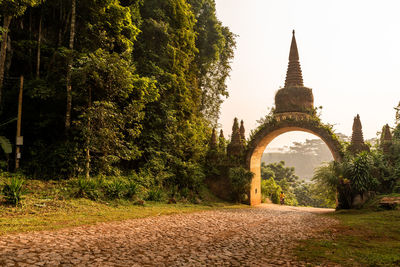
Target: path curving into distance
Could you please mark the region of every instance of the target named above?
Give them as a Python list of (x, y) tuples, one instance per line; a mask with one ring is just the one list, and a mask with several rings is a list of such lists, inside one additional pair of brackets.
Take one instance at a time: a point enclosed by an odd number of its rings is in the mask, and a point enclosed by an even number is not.
[(307, 262), (297, 262), (291, 254), (291, 249), (297, 240), (321, 236), (321, 231), (329, 228), (337, 223), (333, 219), (317, 215), (321, 213), (334, 211), (329, 209), (303, 208), (266, 204), (253, 208), (231, 209), (199, 212), (188, 214), (171, 215), (130, 220), (77, 227), (60, 230), (25, 233), (0, 236), (0, 266), (207, 266), (306, 266)]

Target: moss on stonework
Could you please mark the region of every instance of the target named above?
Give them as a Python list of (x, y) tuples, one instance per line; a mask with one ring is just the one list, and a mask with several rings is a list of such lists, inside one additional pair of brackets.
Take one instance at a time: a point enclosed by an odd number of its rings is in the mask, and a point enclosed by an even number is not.
[(260, 141), (268, 134), (280, 129), (288, 127), (296, 127), (311, 131), (322, 139), (326, 142), (330, 142), (331, 147), (337, 152), (337, 155), (340, 159), (343, 155), (343, 148), (340, 140), (337, 135), (333, 132), (332, 125), (323, 124), (317, 116), (311, 116), (306, 120), (299, 120), (292, 118), (287, 118), (283, 120), (278, 121), (271, 115), (265, 119), (265, 123), (259, 126), (256, 130), (252, 132), (248, 146), (247, 157), (248, 161), (252, 152)]

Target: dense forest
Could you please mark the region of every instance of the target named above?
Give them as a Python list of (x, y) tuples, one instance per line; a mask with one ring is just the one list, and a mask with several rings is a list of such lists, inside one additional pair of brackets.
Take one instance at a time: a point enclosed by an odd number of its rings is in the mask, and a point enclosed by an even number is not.
[[(112, 176), (123, 175), (139, 177), (150, 186), (171, 186), (194, 191), (205, 176), (204, 161), (212, 128), (216, 125), (223, 99), (228, 96), (226, 85), (235, 46), (235, 35), (217, 19), (214, 0), (90, 0), (83, 1), (69, 0), (0, 0), (1, 38), (0, 73), (0, 132), (3, 149), (15, 144), (15, 138), (19, 91), (23, 87), (21, 135), (24, 139), (21, 148), (20, 170), (28, 176), (43, 179), (62, 179), (72, 177)], [(2, 169), (13, 171), (15, 158), (7, 148), (2, 156)]]

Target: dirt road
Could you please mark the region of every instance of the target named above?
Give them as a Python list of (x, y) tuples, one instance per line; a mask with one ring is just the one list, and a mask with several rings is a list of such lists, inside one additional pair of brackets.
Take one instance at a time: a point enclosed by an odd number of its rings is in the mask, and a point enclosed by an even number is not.
[(337, 223), (333, 220), (316, 214), (333, 210), (308, 208), (299, 208), (266, 204), (255, 208), (208, 211), (188, 214), (154, 217), (119, 222), (103, 223), (54, 231), (47, 231), (8, 235), (0, 237), (0, 266), (305, 266), (306, 262), (297, 262), (291, 253), (291, 249), (297, 240), (320, 235), (319, 232)]

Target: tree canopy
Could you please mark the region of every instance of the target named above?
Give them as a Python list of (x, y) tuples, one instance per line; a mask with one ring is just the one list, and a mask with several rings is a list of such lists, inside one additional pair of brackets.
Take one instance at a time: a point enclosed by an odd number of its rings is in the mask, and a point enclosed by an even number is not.
[[(235, 45), (235, 35), (219, 21), (216, 15), (214, 0), (125, 0), (83, 1), (69, 0), (41, 1), (27, 0), (21, 1), (1, 0), (0, 4), (1, 34), (3, 66), (0, 70), (5, 80), (0, 79), (3, 96), (0, 103), (2, 122), (15, 117), (17, 108), (18, 76), (25, 75), (22, 130), (24, 139), (21, 167), (29, 175), (45, 178), (63, 178), (82, 175), (111, 175), (121, 173), (147, 173), (152, 183), (183, 188), (195, 189), (204, 177), (204, 162), (211, 130), (218, 120), (220, 106), (224, 97), (228, 96), (226, 84)], [(15, 125), (11, 123), (1, 129), (1, 135), (14, 141)], [(66, 123), (70, 116), (70, 126)]]

